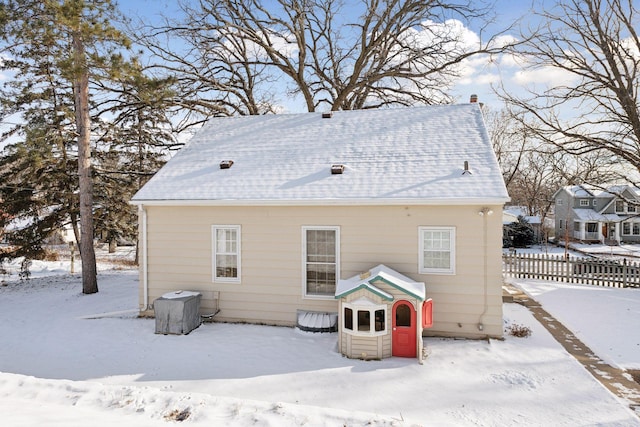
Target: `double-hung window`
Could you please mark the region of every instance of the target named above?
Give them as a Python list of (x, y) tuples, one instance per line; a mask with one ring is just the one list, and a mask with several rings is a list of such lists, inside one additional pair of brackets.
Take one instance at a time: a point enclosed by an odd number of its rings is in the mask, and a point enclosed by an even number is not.
[(419, 272), (423, 274), (455, 274), (455, 227), (419, 227)]
[(240, 282), (240, 226), (222, 225), (213, 225), (212, 230), (213, 264), (213, 282)]
[(304, 295), (314, 297), (332, 297), (335, 295), (337, 276), (339, 269), (339, 227), (303, 227), (303, 264), (304, 286)]

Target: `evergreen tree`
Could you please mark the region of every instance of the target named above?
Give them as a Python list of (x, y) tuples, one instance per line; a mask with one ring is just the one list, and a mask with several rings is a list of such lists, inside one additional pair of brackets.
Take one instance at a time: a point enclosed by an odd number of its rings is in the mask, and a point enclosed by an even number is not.
[(109, 243), (110, 251), (114, 251), (117, 240), (137, 241), (137, 214), (134, 207), (127, 202), (165, 162), (171, 150), (181, 146), (174, 138), (167, 113), (169, 100), (174, 99), (174, 92), (170, 89), (173, 82), (170, 78), (160, 79), (146, 77), (137, 62), (128, 63), (129, 70), (109, 87), (111, 93), (117, 94), (117, 98), (105, 109), (99, 112), (101, 116), (107, 116), (109, 120), (100, 120), (101, 145), (96, 151), (96, 182), (98, 187), (96, 205), (96, 231)]
[[(100, 89), (100, 83), (117, 77), (124, 68), (125, 59), (118, 51), (129, 46), (129, 40), (111, 24), (120, 18), (110, 0), (0, 0), (0, 36), (3, 61), (0, 69), (12, 71), (15, 77), (2, 87), (2, 118), (13, 115), (17, 122), (3, 137), (12, 135), (23, 139), (23, 146), (29, 154), (48, 166), (41, 170), (37, 167), (28, 167), (32, 180), (16, 181), (20, 183), (33, 182), (38, 177), (50, 181), (41, 188), (26, 187), (22, 184), (11, 186), (3, 180), (3, 204), (27, 203), (32, 205), (11, 208), (17, 213), (30, 213), (34, 225), (45, 224), (42, 233), (51, 228), (35, 208), (40, 201), (47, 211), (62, 205), (78, 207), (68, 211), (74, 224), (74, 211), (79, 213), (80, 223), (79, 244), (82, 263), (84, 293), (98, 292), (96, 265), (94, 248), (92, 151), (91, 146), (91, 94), (95, 98)], [(5, 175), (28, 159), (18, 159), (24, 153), (14, 145), (0, 169)], [(41, 235), (37, 233), (22, 241), (23, 250), (37, 250)], [(49, 205), (52, 195), (48, 194), (55, 185), (67, 191), (57, 204)], [(69, 173), (67, 161), (73, 146), (77, 161), (77, 172)], [(66, 178), (57, 182), (51, 172), (66, 172)], [(57, 150), (48, 151), (46, 145), (58, 143)], [(64, 168), (56, 167), (58, 161), (63, 161)]]
[(531, 245), (534, 241), (534, 232), (531, 225), (523, 216), (519, 216), (517, 222), (509, 224), (506, 228), (506, 242), (514, 247), (521, 248)]

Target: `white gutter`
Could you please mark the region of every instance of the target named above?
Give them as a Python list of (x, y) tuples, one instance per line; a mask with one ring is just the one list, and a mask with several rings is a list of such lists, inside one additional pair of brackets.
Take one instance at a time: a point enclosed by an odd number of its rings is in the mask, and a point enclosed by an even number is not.
[(511, 199), (507, 197), (497, 197), (493, 198), (443, 198), (431, 199), (427, 198), (401, 199), (312, 199), (282, 200), (220, 199), (216, 200), (196, 199), (186, 199), (182, 200), (174, 199), (131, 200), (129, 203), (133, 205), (162, 206), (440, 206), (444, 205), (449, 206), (482, 205), (502, 205)]
[(142, 274), (143, 296), (143, 312), (149, 309), (148, 276), (148, 253), (147, 222), (147, 212), (143, 204), (139, 204), (138, 207), (139, 216), (141, 216), (142, 228), (141, 234), (142, 252), (141, 256), (142, 258)]

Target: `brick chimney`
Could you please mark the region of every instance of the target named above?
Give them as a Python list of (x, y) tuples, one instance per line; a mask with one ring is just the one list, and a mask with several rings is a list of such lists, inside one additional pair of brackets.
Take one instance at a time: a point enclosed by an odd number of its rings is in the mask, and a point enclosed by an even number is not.
[(477, 103), (478, 101), (478, 96), (476, 94), (472, 94), (471, 96), (470, 94), (470, 101), (468, 102), (473, 103)]

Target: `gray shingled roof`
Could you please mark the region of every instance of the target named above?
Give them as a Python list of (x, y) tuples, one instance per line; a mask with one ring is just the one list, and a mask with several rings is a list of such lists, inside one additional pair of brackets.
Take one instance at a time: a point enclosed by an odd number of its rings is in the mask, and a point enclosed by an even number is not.
[[(508, 200), (508, 194), (485, 128), (479, 104), (454, 105), (334, 112), (331, 118), (324, 118), (321, 113), (251, 116), (212, 119), (133, 197), (133, 203), (156, 203), (169, 202), (176, 204), (194, 202), (230, 204), (273, 203), (279, 204), (360, 203), (390, 204), (401, 203), (450, 204), (504, 202)], [(332, 175), (330, 170), (332, 164), (345, 165), (344, 174)], [(233, 165), (228, 169), (221, 169), (219, 165), (223, 160), (233, 160)], [(466, 160), (471, 173), (463, 173)]]

